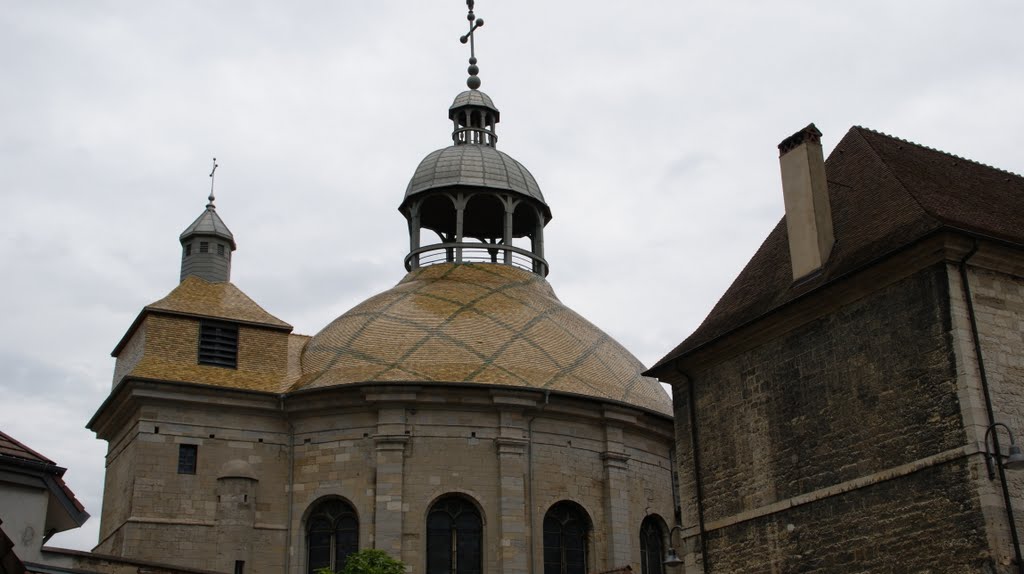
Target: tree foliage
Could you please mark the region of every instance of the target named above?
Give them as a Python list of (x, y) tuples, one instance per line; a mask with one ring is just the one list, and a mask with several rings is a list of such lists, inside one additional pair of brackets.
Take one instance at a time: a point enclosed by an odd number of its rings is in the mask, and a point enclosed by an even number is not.
[(328, 568), (321, 568), (316, 570), (316, 574), (405, 574), (406, 570), (403, 563), (393, 558), (384, 551), (373, 549), (364, 549), (349, 555), (346, 560), (344, 568), (337, 573)]

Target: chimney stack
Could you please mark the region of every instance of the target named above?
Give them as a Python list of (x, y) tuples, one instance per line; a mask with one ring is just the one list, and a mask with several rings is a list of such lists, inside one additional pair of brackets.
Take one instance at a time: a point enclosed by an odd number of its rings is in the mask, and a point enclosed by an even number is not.
[(782, 181), (793, 278), (797, 280), (821, 268), (828, 261), (834, 242), (832, 220), (822, 147), (820, 140), (822, 134), (812, 123), (781, 142), (779, 146)]

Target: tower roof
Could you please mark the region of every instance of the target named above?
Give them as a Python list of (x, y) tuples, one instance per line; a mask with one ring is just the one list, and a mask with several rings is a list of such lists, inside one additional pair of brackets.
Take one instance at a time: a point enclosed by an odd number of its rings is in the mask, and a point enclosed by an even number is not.
[(546, 219), (550, 219), (551, 215), (540, 188), (532, 174), (519, 162), (507, 154), (485, 145), (454, 145), (430, 153), (421, 161), (409, 183), (405, 195), (406, 200), (415, 195), (435, 189), (456, 186), (462, 186), (515, 192), (540, 202), (545, 207)]
[(825, 163), (836, 241), (835, 247), (826, 265), (810, 279), (794, 283), (790, 272), (787, 225), (784, 216), (698, 328), (652, 368), (652, 372), (788, 304), (805, 295), (862, 268), (939, 230), (950, 230), (1024, 246), (1024, 177), (862, 127), (854, 127), (843, 137)]
[(464, 107), (471, 106), (484, 107), (494, 112), (497, 123), (499, 111), (494, 104), (491, 98), (484, 92), (477, 90), (466, 90), (457, 95), (449, 109), (449, 119), (455, 119), (456, 112)]
[(232, 249), (236, 249), (236, 245), (234, 241), (233, 235), (226, 225), (216, 212), (215, 208), (211, 202), (199, 217), (182, 232), (179, 240), (184, 241), (192, 236), (199, 235), (211, 235), (221, 237), (229, 241)]

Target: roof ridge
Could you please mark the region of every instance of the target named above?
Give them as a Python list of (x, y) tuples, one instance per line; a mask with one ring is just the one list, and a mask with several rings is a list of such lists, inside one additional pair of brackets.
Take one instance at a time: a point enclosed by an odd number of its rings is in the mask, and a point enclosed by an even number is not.
[[(889, 164), (881, 155), (868, 139), (859, 134), (862, 138), (875, 157), (885, 169), (899, 184), (899, 185), (923, 214), (934, 221), (942, 222), (936, 215), (923, 204), (914, 191), (894, 171)], [(909, 144), (923, 148), (927, 147), (880, 132), (859, 126), (854, 126), (854, 129), (863, 130), (898, 141), (903, 141)]]
[(900, 142), (915, 146), (930, 151), (942, 154), (949, 157), (971, 163), (976, 165), (1019, 178), (1024, 179), (1024, 175), (1002, 168), (988, 164), (933, 147), (922, 144), (877, 130), (859, 125), (853, 125), (854, 129), (861, 130), (885, 137)]

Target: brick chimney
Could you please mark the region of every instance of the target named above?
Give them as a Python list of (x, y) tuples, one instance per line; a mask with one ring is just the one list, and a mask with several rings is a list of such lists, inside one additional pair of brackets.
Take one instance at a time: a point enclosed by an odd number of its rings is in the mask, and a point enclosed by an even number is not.
[(793, 277), (797, 280), (819, 269), (827, 262), (834, 243), (832, 220), (822, 147), (820, 140), (822, 134), (813, 123), (779, 143), (781, 173)]

